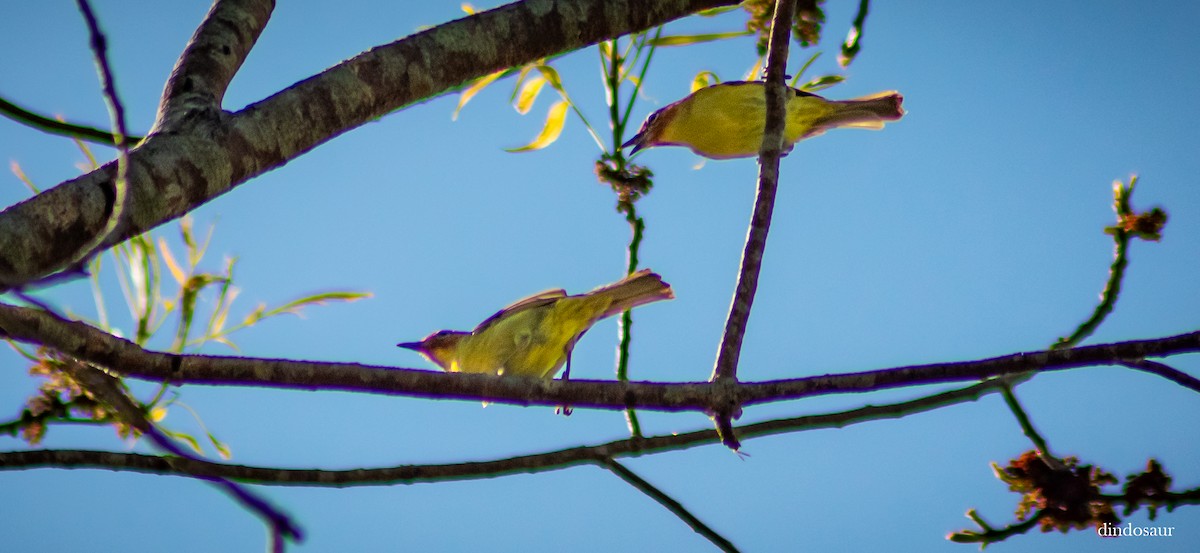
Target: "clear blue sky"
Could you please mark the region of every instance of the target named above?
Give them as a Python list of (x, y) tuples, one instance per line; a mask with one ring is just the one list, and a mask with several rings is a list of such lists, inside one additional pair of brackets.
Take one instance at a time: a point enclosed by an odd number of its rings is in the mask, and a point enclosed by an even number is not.
[[(1162, 243), (1135, 242), (1124, 292), (1114, 314), (1088, 343), (1155, 337), (1195, 330), (1200, 322), (1200, 132), (1198, 4), (1176, 1), (1133, 9), (1125, 2), (1057, 3), (876, 2), (867, 23), (863, 52), (828, 96), (843, 99), (891, 89), (902, 91), (909, 115), (881, 132), (840, 130), (800, 144), (786, 160), (759, 293), (742, 356), (741, 378), (760, 380), (979, 358), (1042, 348), (1073, 329), (1094, 307), (1111, 259), (1111, 181), (1141, 174), (1136, 206), (1164, 205), (1171, 217)], [(237, 256), (238, 314), (323, 289), (368, 290), (375, 297), (264, 323), (235, 337), (242, 354), (430, 368), (424, 360), (393, 346), (441, 328), (467, 329), (514, 299), (553, 286), (579, 292), (620, 277), (629, 230), (591, 170), (597, 149), (576, 118), (549, 149), (520, 155), (502, 151), (532, 140), (552, 99), (547, 91), (527, 117), (507, 105), (512, 82), (506, 79), (478, 95), (452, 123), (456, 95), (441, 97), (381, 118), (223, 196), (195, 212), (197, 229), (216, 224), (206, 268), (220, 270), (222, 256)], [(1000, 398), (897, 420), (747, 441), (745, 460), (716, 445), (626, 461), (629, 467), (673, 496), (743, 549), (975, 551), (943, 537), (970, 524), (962, 513), (973, 507), (996, 525), (1010, 520), (1017, 500), (988, 468), (1031, 448)], [(543, 474), (444, 484), (346, 489), (258, 488), (296, 517), (309, 534), (301, 551), (525, 550), (706, 550), (708, 544), (666, 511), (602, 469), (579, 467)], [(344, 468), (488, 459), (619, 439), (627, 433), (617, 412), (577, 410), (569, 419), (538, 408), (358, 395), (189, 387), (179, 393), (245, 465)], [(660, 382), (707, 379), (727, 311), (754, 193), (755, 161), (706, 162), (682, 149), (659, 149), (638, 157), (656, 173), (656, 188), (637, 205), (649, 226), (641, 258), (674, 286), (678, 299), (636, 311), (632, 377)], [(258, 550), (264, 537), (260, 522), (206, 484), (175, 477), (49, 469), (0, 473), (0, 550)], [(1040, 376), (1018, 393), (1054, 449), (1125, 475), (1158, 457), (1183, 489), (1200, 485), (1200, 397), (1162, 379), (1117, 368), (1093, 368)], [(239, 108), (371, 47), (463, 15), (456, 3), (346, 2), (282, 2), (226, 97), (225, 108)], [(107, 122), (82, 24), (71, 1), (25, 3), (0, 20), (0, 94), (24, 105), (97, 125)], [(137, 3), (97, 1), (133, 130), (149, 128), (164, 79), (208, 6), (203, 2)], [(658, 51), (635, 119), (686, 94), (693, 74), (706, 69), (736, 80), (754, 63), (750, 39)], [(1200, 508), (1184, 507), (1159, 519), (1179, 532), (1176, 538), (1101, 540), (1089, 532), (1018, 537), (997, 547), (1013, 550), (1195, 551), (1200, 544)], [(78, 174), (82, 156), (71, 142), (0, 120), (0, 153), (45, 188)], [(603, 125), (604, 111), (594, 48), (556, 60), (568, 88), (594, 123)], [(834, 410), (931, 393), (931, 389), (750, 407), (741, 422)], [(617, 326), (608, 320), (586, 335), (574, 352), (575, 377), (611, 379)], [(0, 351), (0, 420), (14, 416), (35, 387), (19, 357)], [(54, 427), (44, 447), (129, 450), (110, 429)], [(814, 69), (829, 73), (858, 2), (828, 4), (826, 52)], [(708, 428), (699, 414), (641, 414), (647, 435)], [(75, 283), (44, 296), (66, 311), (95, 316), (87, 283)], [(740, 28), (742, 15), (675, 22), (668, 33), (715, 32)], [(0, 204), (11, 205), (29, 194), (7, 171), (0, 178)], [(173, 430), (198, 431), (188, 412), (174, 408), (165, 422)], [(1196, 355), (1171, 360), (1176, 367), (1200, 376)], [(21, 449), (23, 442), (0, 436), (0, 450)], [(810, 55), (794, 50), (791, 68)], [(155, 232), (176, 239), (170, 224)], [(121, 304), (114, 284), (109, 306)]]

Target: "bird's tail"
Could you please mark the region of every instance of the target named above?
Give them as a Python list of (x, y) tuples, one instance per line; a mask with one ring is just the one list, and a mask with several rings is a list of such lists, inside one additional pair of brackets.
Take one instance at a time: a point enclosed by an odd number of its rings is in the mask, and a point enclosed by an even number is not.
[(835, 108), (829, 115), (816, 122), (815, 127), (823, 131), (827, 129), (842, 127), (852, 127), (876, 129), (882, 128), (885, 122), (900, 119), (906, 113), (902, 107), (903, 96), (895, 91), (888, 91), (869, 96), (850, 100), (838, 101), (831, 101)]
[(657, 301), (675, 298), (673, 292), (669, 284), (665, 283), (659, 275), (648, 270), (647, 268), (629, 275), (620, 281), (598, 288), (586, 294), (588, 296), (608, 296), (612, 302), (599, 318), (603, 318), (618, 314), (638, 306)]

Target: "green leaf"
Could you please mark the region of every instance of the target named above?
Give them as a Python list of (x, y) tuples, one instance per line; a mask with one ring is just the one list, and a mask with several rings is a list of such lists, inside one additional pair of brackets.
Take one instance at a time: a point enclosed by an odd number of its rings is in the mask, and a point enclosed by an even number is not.
[(203, 452), (197, 439), (190, 435), (182, 432), (171, 431), (163, 429), (162, 432), (171, 437), (184, 442), (198, 454), (203, 455)]
[(565, 91), (562, 80), (557, 70), (551, 66), (543, 64), (536, 65), (536, 67), (543, 77), (553, 88), (561, 93), (565, 94)]
[(501, 70), (478, 79), (470, 86), (462, 91), (456, 108), (452, 115), (452, 120), (456, 120), (460, 111), (474, 96), (503, 75), (508, 70)]
[(697, 12), (694, 14), (703, 17), (712, 17), (735, 10), (741, 9), (742, 5), (734, 5), (730, 6), (726, 6), (711, 8)]
[(720, 78), (713, 72), (705, 70), (698, 73), (694, 78), (691, 85), (691, 93), (701, 89), (721, 82)]
[(828, 88), (844, 81), (846, 77), (839, 75), (825, 75), (812, 80), (799, 87), (802, 90), (812, 92), (822, 90)]
[(210, 441), (220, 457), (223, 459), (228, 460), (232, 457), (231, 451), (227, 445), (220, 441), (210, 432), (207, 435)]
[(649, 40), (648, 44), (652, 46), (681, 46), (715, 41), (752, 35), (752, 31), (732, 31), (732, 32), (686, 35), (677, 35), (654, 38)]
[(538, 136), (531, 142), (527, 145), (505, 150), (512, 153), (539, 150), (553, 143), (560, 135), (563, 129), (565, 122), (565, 118), (569, 104), (565, 99), (554, 104), (549, 110), (546, 120), (542, 129)]
[(264, 318), (284, 313), (299, 314), (300, 308), (310, 305), (317, 304), (322, 304), (332, 301), (353, 301), (373, 296), (368, 292), (334, 291), (316, 294), (295, 300), (276, 308), (267, 311), (260, 316)]

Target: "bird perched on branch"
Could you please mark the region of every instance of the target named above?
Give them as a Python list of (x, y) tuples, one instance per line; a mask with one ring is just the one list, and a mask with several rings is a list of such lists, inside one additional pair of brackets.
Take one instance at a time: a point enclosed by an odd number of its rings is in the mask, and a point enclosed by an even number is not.
[(436, 332), (417, 342), (399, 343), (398, 347), (415, 350), (447, 372), (485, 373), (503, 376), (518, 376), (552, 378), (565, 363), (567, 367), (564, 379), (570, 374), (570, 354), (578, 339), (598, 321), (644, 304), (674, 298), (673, 292), (658, 274), (643, 269), (619, 281), (579, 295), (568, 296), (563, 289), (549, 290), (518, 301), (486, 319), (470, 332), (444, 330)]
[[(621, 147), (633, 147), (631, 153), (649, 147), (674, 145), (688, 147), (697, 154), (712, 159), (727, 159), (757, 156), (763, 141), (766, 106), (764, 81), (739, 81), (719, 84), (700, 89), (690, 95), (651, 114), (634, 137)], [(834, 101), (790, 87), (792, 94), (788, 99), (783, 149), (785, 154), (799, 141), (838, 127), (882, 128), (885, 122), (900, 119), (905, 113), (902, 107), (903, 97), (894, 90), (852, 100)]]

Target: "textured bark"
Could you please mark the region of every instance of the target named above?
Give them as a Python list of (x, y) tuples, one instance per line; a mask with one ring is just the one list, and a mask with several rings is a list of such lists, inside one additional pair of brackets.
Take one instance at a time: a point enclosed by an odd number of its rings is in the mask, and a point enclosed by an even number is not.
[[(221, 96), (270, 16), (272, 0), (230, 0), (217, 2), (187, 48), (165, 88), (158, 119), (150, 135), (130, 153), (129, 181), (132, 201), (109, 242), (113, 244), (173, 220), (258, 175), (283, 164), (342, 133), (401, 108), (460, 87), (471, 80), (499, 70), (658, 25), (706, 8), (735, 4), (733, 0), (527, 0), (457, 20), (367, 51), (233, 114), (220, 109)], [(74, 252), (100, 231), (113, 207), (112, 163), (0, 212), (0, 289), (20, 286), (70, 266)]]

